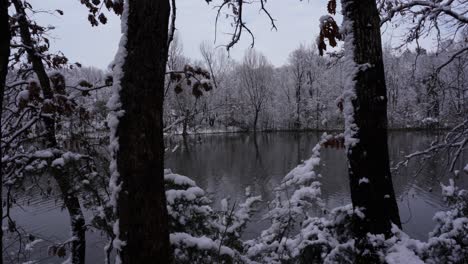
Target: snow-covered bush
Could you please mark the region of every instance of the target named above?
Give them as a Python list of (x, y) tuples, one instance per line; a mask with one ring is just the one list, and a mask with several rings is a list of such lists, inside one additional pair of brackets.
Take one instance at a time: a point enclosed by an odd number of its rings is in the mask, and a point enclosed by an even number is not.
[(241, 235), (253, 212), (255, 204), (260, 201), (260, 197), (247, 195), (246, 201), (236, 206), (235, 202), (231, 207), (225, 198), (221, 204), (221, 210), (217, 211), (211, 208), (211, 201), (203, 190), (197, 186), (195, 182), (187, 177), (173, 173), (169, 170), (165, 170), (165, 182), (166, 188), (167, 206), (169, 217), (169, 223), (171, 231), (170, 238), (171, 243), (174, 249), (176, 263), (228, 263), (247, 262), (243, 254), (244, 245), (241, 239)]
[(188, 229), (190, 229), (193, 235), (199, 235), (211, 233), (215, 230), (210, 223), (214, 221), (214, 213), (210, 205), (212, 203), (203, 190), (197, 186), (195, 182), (187, 177), (173, 173), (169, 170), (165, 170), (165, 180), (167, 204), (168, 213), (170, 218), (170, 227), (172, 232), (184, 232)]
[(434, 219), (437, 223), (435, 228), (429, 235), (429, 240), (426, 246), (424, 257), (427, 263), (431, 264), (442, 263), (468, 263), (468, 190), (459, 190), (455, 185), (453, 180), (451, 178), (449, 185), (447, 186), (442, 185), (443, 194), (450, 206), (450, 210), (436, 213)]
[[(300, 245), (304, 239), (303, 234), (295, 235), (307, 229), (309, 221), (313, 222), (311, 213), (314, 208), (322, 209), (323, 203), (320, 197), (321, 192), (319, 179), (321, 176), (314, 170), (320, 164), (320, 152), (322, 144), (334, 137), (324, 134), (321, 140), (313, 149), (311, 158), (305, 161), (286, 175), (279, 187), (275, 189), (275, 198), (269, 205), (270, 211), (263, 217), (270, 221), (270, 225), (266, 230), (262, 231), (259, 237), (250, 241), (246, 241), (247, 255), (252, 260), (262, 263), (282, 263), (294, 259), (300, 255)], [(318, 227), (322, 223), (317, 223)]]

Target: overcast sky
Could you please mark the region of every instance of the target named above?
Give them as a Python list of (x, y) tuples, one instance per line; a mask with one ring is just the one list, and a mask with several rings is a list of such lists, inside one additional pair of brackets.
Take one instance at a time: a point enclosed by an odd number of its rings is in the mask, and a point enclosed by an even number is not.
[[(81, 5), (79, 0), (30, 0), (36, 9), (49, 10), (60, 9), (64, 11), (64, 16), (44, 14), (35, 15), (41, 24), (52, 25), (57, 28), (51, 33), (53, 49), (62, 51), (73, 62), (79, 62), (86, 66), (94, 66), (105, 69), (113, 58), (120, 38), (120, 18), (109, 13), (109, 23), (98, 27), (91, 27), (87, 20), (87, 9)], [(297, 0), (269, 0), (267, 4), (268, 9), (276, 21), (278, 31), (271, 31), (271, 26), (267, 16), (259, 11), (258, 5), (254, 4), (248, 8), (245, 21), (255, 34), (255, 47), (266, 55), (272, 63), (278, 66), (287, 62), (288, 54), (301, 44), (310, 44), (314, 42), (318, 33), (318, 23), (320, 16), (326, 14), (326, 0), (301, 1)], [(177, 0), (177, 30), (182, 41), (185, 55), (195, 59), (200, 58), (199, 51), (200, 42), (207, 41), (213, 43), (215, 36), (215, 21), (216, 11), (212, 8), (222, 0), (215, 0), (209, 5), (203, 0)], [(218, 29), (218, 38), (214, 46), (229, 43), (229, 37), (226, 33), (232, 30), (229, 26), (230, 20), (221, 19)], [(231, 56), (235, 59), (241, 58), (245, 49), (249, 47), (251, 42), (249, 35), (243, 34), (242, 40), (231, 52)]]

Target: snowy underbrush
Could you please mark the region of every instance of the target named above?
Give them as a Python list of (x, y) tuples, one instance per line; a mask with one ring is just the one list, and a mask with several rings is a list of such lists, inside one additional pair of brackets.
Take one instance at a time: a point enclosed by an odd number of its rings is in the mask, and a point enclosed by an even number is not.
[[(177, 263), (324, 263), (328, 264), (357, 263), (384, 263), (393, 264), (436, 263), (459, 264), (468, 263), (468, 191), (458, 190), (453, 181), (447, 186), (442, 186), (444, 196), (451, 208), (447, 211), (437, 213), (434, 218), (437, 223), (427, 242), (412, 239), (394, 225), (391, 237), (368, 234), (366, 238), (358, 239), (354, 231), (364, 214), (350, 205), (337, 208), (328, 212), (323, 207), (319, 180), (321, 175), (316, 172), (316, 168), (319, 164), (321, 146), (334, 137), (325, 134), (313, 150), (312, 157), (288, 173), (281, 183), (275, 190), (275, 199), (267, 203), (269, 211), (263, 216), (263, 220), (269, 220), (269, 225), (258, 237), (246, 241), (241, 239), (244, 230), (262, 197), (251, 195), (250, 190), (246, 191), (246, 200), (241, 204), (230, 203), (225, 199), (221, 201), (221, 210), (214, 210), (211, 206), (211, 202), (204, 191), (190, 178), (172, 173), (169, 169), (165, 171), (167, 206), (170, 218), (171, 235), (170, 239), (173, 246)], [(322, 212), (323, 216), (314, 216), (312, 212), (317, 215), (317, 211)]]
[(252, 196), (246, 192), (246, 200), (237, 206), (234, 202), (232, 205), (225, 199), (221, 202), (221, 210), (215, 211), (211, 206), (211, 202), (204, 191), (196, 185), (194, 181), (184, 176), (172, 173), (170, 170), (165, 170), (165, 175), (167, 206), (171, 231), (170, 238), (171, 244), (173, 245), (177, 263), (243, 263), (249, 261), (243, 256), (244, 244), (240, 238), (248, 222), (254, 211), (254, 205), (261, 200), (261, 196)]

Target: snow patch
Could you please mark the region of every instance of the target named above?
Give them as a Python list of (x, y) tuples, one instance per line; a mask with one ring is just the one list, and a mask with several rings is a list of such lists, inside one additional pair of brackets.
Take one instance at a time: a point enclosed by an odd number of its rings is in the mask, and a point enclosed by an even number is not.
[(365, 177), (364, 177), (360, 179), (359, 180), (359, 185), (364, 184), (364, 183), (367, 184), (369, 183), (369, 179)]
[[(354, 52), (355, 48), (353, 30), (353, 22), (350, 18), (349, 15), (344, 13), (343, 16), (343, 21), (341, 29), (341, 33), (345, 36), (344, 47), (345, 53), (344, 68), (345, 76), (344, 91), (342, 96), (343, 102), (343, 111), (345, 123), (345, 130), (344, 135), (345, 141), (345, 145), (348, 151), (357, 144), (359, 140), (355, 137), (358, 131), (358, 128), (355, 122), (354, 113), (355, 111), (353, 101), (357, 99), (355, 88), (356, 90), (356, 78), (359, 71), (360, 70), (354, 59)], [(352, 1), (348, 1), (342, 0), (343, 10), (346, 10), (346, 5), (352, 4)]]

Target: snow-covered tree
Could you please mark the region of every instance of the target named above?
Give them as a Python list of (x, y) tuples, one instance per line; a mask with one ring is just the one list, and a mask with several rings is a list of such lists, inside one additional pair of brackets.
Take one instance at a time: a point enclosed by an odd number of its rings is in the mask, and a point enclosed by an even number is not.
[(253, 117), (252, 124), (253, 131), (256, 132), (258, 124), (259, 116), (262, 110), (264, 110), (265, 105), (271, 96), (273, 73), (273, 68), (267, 60), (267, 58), (262, 54), (253, 49), (251, 49), (246, 51), (242, 63), (237, 70), (240, 78), (239, 84), (243, 93), (242, 96), (245, 97), (251, 113)]

